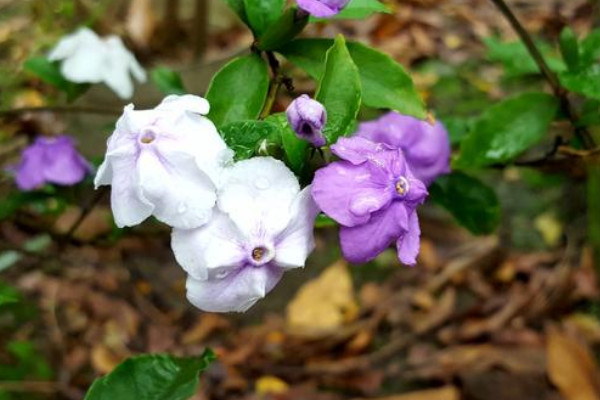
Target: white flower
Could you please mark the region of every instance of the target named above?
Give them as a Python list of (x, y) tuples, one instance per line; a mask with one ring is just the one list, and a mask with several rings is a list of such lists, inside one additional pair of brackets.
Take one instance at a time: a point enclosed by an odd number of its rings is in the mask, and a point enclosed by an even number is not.
[(103, 82), (108, 86), (121, 98), (131, 98), (133, 93), (133, 85), (130, 73), (140, 82), (145, 82), (146, 74), (131, 52), (125, 47), (120, 37), (113, 35), (101, 39), (95, 32), (83, 26), (75, 32), (62, 38), (59, 42), (51, 51), (48, 56), (49, 60), (54, 61), (62, 60), (61, 73), (67, 79), (76, 83), (99, 83)]
[(223, 185), (219, 191), (218, 209), (209, 223), (199, 228), (190, 230), (173, 229), (172, 246), (176, 258), (189, 275), (187, 282), (187, 296), (189, 301), (202, 310), (216, 312), (245, 311), (272, 290), (287, 269), (304, 266), (307, 257), (314, 248), (313, 228), (318, 209), (311, 196), (309, 186), (301, 191), (297, 179), (282, 162), (269, 157), (258, 157), (239, 162), (229, 170)]
[(108, 140), (106, 157), (95, 178), (95, 186), (112, 185), (111, 204), (116, 224), (120, 227), (136, 225), (152, 215), (161, 221), (178, 228), (195, 228), (209, 221), (216, 201), (216, 190), (222, 167), (231, 162), (232, 153), (221, 138), (212, 122), (200, 114), (208, 114), (209, 104), (205, 99), (190, 95), (180, 96), (167, 96), (156, 109), (135, 111), (132, 104), (125, 107), (124, 113), (118, 121), (114, 132)]

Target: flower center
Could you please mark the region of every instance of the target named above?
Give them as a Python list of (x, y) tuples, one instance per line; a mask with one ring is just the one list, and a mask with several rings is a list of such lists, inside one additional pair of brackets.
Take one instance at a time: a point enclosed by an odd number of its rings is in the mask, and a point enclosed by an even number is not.
[(156, 140), (157, 136), (156, 132), (151, 128), (148, 128), (143, 131), (142, 132), (139, 138), (139, 141), (143, 144), (148, 144), (153, 142)]
[(395, 189), (398, 195), (402, 197), (406, 196), (406, 195), (410, 189), (410, 186), (408, 181), (405, 177), (401, 177), (396, 181), (395, 185)]
[(252, 257), (254, 261), (259, 262), (262, 260), (267, 252), (267, 251), (265, 248), (261, 247), (257, 247), (252, 250)]
[(313, 129), (311, 125), (309, 123), (305, 122), (301, 125), (300, 129), (301, 133), (308, 136), (313, 134)]

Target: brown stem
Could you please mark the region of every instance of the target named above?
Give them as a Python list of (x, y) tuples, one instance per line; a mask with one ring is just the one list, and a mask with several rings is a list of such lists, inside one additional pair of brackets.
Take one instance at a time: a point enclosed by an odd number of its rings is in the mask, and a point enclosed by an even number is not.
[(108, 191), (107, 187), (102, 187), (97, 191), (92, 199), (83, 207), (80, 215), (79, 216), (64, 235), (63, 240), (65, 243), (71, 240), (73, 235), (89, 214), (94, 208), (102, 199)]
[(196, 4), (193, 29), (193, 45), (194, 55), (197, 57), (201, 57), (205, 51), (207, 46), (208, 26), (208, 4), (207, 0), (196, 0)]
[(28, 107), (0, 110), (0, 117), (5, 116), (10, 116), (33, 112), (31, 113), (44, 112), (50, 112), (67, 114), (72, 113), (82, 113), (106, 115), (121, 115), (122, 110), (104, 108), (90, 107), (81, 107), (59, 106), (47, 106), (43, 107)]
[(568, 91), (562, 87), (557, 76), (550, 68), (529, 34), (524, 28), (510, 8), (504, 0), (491, 0), (504, 16), (523, 42), (527, 49), (539, 68), (542, 74), (551, 87), (554, 94), (560, 102), (560, 107), (571, 123), (574, 129), (575, 134), (586, 148), (591, 148), (595, 147), (595, 143), (589, 132), (584, 128), (578, 125), (579, 118), (568, 97)]

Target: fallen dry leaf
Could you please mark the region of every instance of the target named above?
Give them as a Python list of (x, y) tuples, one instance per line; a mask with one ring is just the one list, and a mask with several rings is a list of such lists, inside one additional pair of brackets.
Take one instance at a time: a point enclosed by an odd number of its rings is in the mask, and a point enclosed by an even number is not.
[(600, 371), (588, 349), (574, 339), (555, 329), (548, 331), (547, 340), (548, 376), (553, 384), (557, 387), (566, 400), (600, 400)]
[(371, 400), (460, 400), (460, 392), (453, 386), (447, 386), (442, 388), (418, 391), (409, 393), (387, 397), (372, 399)]
[(340, 260), (330, 266), (316, 279), (305, 284), (298, 292), (294, 298), (289, 304), (286, 311), (286, 323), (289, 330), (293, 333), (302, 335), (315, 336), (327, 334), (334, 331), (346, 323), (356, 319), (358, 312), (358, 306), (355, 300), (352, 281), (346, 263)]
[(261, 395), (285, 393), (289, 388), (288, 384), (279, 378), (274, 376), (261, 376), (256, 382), (255, 390), (257, 394)]

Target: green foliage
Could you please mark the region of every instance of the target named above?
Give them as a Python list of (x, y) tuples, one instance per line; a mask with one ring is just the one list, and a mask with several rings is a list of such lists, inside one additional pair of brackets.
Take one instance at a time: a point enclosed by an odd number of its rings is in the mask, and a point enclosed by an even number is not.
[(267, 95), (269, 84), (269, 79), (266, 62), (258, 55), (252, 54), (247, 56), (234, 59), (223, 67), (213, 78), (205, 95), (211, 106), (209, 117), (218, 127), (236, 121), (256, 119), (261, 111)]
[(557, 112), (559, 104), (557, 99), (550, 95), (542, 93), (527, 93), (503, 101), (486, 110), (473, 124), (472, 132), (462, 141), (460, 155), (455, 164), (456, 167), (481, 167), (497, 163), (504, 163), (510, 161), (541, 140), (547, 131)]
[(85, 400), (182, 400), (187, 399), (195, 394), (198, 384), (198, 375), (216, 358), (211, 350), (206, 350), (203, 355), (198, 357), (180, 358), (167, 355), (142, 355), (128, 359), (115, 368), (111, 373), (95, 381), (86, 395)]
[(260, 37), (269, 27), (272, 24), (282, 16), (285, 4), (285, 0), (244, 0), (245, 9), (249, 24), (255, 34)]
[(560, 75), (560, 82), (568, 90), (581, 94), (590, 98), (600, 100), (600, 65), (594, 65), (587, 68), (574, 72), (567, 72)]
[[(362, 101), (367, 106), (377, 108), (388, 108), (406, 114), (422, 118), (426, 117), (426, 112), (423, 102), (414, 86), (411, 78), (400, 64), (393, 60), (390, 56), (362, 44), (350, 41), (347, 46), (351, 56), (359, 71), (362, 89)], [(322, 75), (325, 67), (324, 62), (327, 49), (331, 47), (333, 41), (329, 39), (298, 39), (277, 50), (293, 63), (307, 72), (312, 78), (319, 79)]]
[(354, 126), (361, 102), (361, 87), (358, 70), (346, 46), (343, 36), (339, 35), (330, 49), (326, 53), (324, 70), (315, 96), (317, 100), (323, 104), (327, 111), (327, 120), (323, 133), (329, 143), (335, 143), (339, 137), (349, 134)]
[(308, 16), (297, 14), (297, 7), (290, 7), (275, 23), (271, 24), (264, 34), (259, 39), (256, 44), (259, 49), (264, 50), (274, 50), (286, 44), (300, 33), (308, 23)]
[(24, 68), (41, 79), (43, 81), (51, 85), (64, 92), (67, 96), (68, 101), (73, 101), (85, 92), (90, 86), (89, 84), (78, 84), (70, 81), (63, 77), (60, 71), (59, 63), (51, 62), (44, 57), (33, 57), (24, 62)]
[[(511, 42), (502, 42), (495, 38), (491, 37), (483, 40), (487, 48), (487, 57), (492, 61), (502, 63), (507, 75), (513, 77), (527, 75), (540, 74), (539, 68), (529, 53), (526, 47), (521, 41)], [(566, 70), (565, 64), (558, 56), (551, 46), (542, 41), (535, 41), (548, 65), (553, 72), (560, 72)]]
[(307, 158), (307, 151), (309, 147), (308, 142), (299, 138), (291, 128), (284, 113), (278, 113), (272, 115), (265, 119), (265, 120), (278, 126), (278, 131), (280, 132), (282, 144), (286, 157), (286, 163), (298, 176), (302, 176)]
[(489, 187), (477, 179), (461, 172), (455, 172), (440, 177), (430, 186), (429, 190), (432, 201), (440, 205), (450, 212), (459, 224), (475, 234), (487, 234), (495, 230), (499, 223), (500, 219), (500, 207), (498, 199), (495, 192)]
[(567, 26), (562, 30), (560, 34), (559, 39), (560, 50), (564, 60), (567, 65), (569, 70), (577, 70), (579, 66), (579, 46), (577, 38), (574, 32), (571, 28)]
[(52, 370), (46, 361), (43, 357), (30, 341), (10, 341), (5, 345), (5, 349), (15, 361), (9, 365), (0, 365), (0, 380), (11, 380), (16, 381), (23, 380), (27, 378), (34, 379), (41, 379), (46, 380), (52, 378)]
[(249, 121), (238, 121), (226, 124), (220, 128), (221, 134), (226, 143), (234, 152), (236, 160), (242, 160), (250, 158), (257, 154), (265, 155), (269, 153), (268, 148), (279, 146), (280, 140), (279, 127), (275, 124), (265, 121), (247, 120)]
[(441, 118), (441, 121), (448, 133), (450, 139), (450, 143), (453, 145), (459, 144), (462, 140), (462, 139), (466, 137), (470, 131), (472, 122), (470, 118), (454, 116), (452, 117)]
[[(376, 13), (390, 13), (388, 8), (378, 0), (353, 0), (339, 13), (330, 19), (365, 19)], [(323, 22), (329, 19), (324, 19), (310, 18), (313, 20)]]
[(2, 306), (19, 302), (20, 300), (20, 296), (17, 290), (11, 286), (5, 285), (0, 282), (0, 313), (2, 308)]
[(245, 8), (245, 1), (243, 0), (223, 0), (236, 14), (240, 19), (243, 22), (247, 25), (249, 24), (248, 21), (248, 17)]
[(163, 66), (154, 68), (151, 72), (150, 75), (152, 81), (161, 92), (167, 95), (182, 95), (187, 93), (185, 89), (181, 78), (179, 74), (171, 69)]

